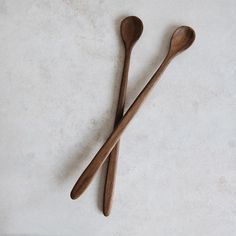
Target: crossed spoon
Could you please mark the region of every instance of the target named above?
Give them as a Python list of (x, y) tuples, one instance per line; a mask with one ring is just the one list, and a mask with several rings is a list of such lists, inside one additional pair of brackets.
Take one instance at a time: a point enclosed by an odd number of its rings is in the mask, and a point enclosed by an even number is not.
[[(131, 53), (134, 46), (140, 37), (143, 31), (143, 23), (138, 17), (134, 16), (130, 16), (121, 21), (120, 31), (125, 51), (125, 56), (122, 77), (120, 87), (118, 103), (116, 111), (115, 125), (113, 126), (115, 127), (118, 125), (123, 116), (125, 103), (127, 84)], [(116, 173), (118, 157), (119, 147), (119, 141), (118, 141), (111, 152), (108, 158), (107, 172), (106, 177), (104, 190), (103, 207), (103, 212), (105, 216), (108, 216), (110, 213), (112, 205), (112, 201), (114, 193)]]
[(92, 160), (88, 166), (84, 171), (75, 184), (72, 190), (70, 195), (72, 199), (78, 198), (86, 189), (89, 185), (98, 170), (102, 165), (116, 144), (119, 140), (121, 135), (129, 123), (135, 115), (141, 106), (143, 102), (162, 74), (172, 59), (177, 55), (191, 46), (195, 39), (195, 33), (193, 29), (187, 26), (181, 26), (175, 30), (171, 38), (168, 52), (165, 58), (160, 66), (146, 85), (137, 97), (111, 134)]

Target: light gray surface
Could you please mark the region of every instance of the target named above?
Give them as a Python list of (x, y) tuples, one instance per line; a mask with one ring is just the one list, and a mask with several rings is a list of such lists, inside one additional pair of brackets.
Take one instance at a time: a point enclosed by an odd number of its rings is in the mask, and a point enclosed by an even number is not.
[[(172, 236), (236, 236), (236, 105), (236, 0), (169, 1), (119, 0), (82, 1), (0, 0), (0, 131), (0, 235), (17, 236), (133, 236), (153, 235)], [(133, 51), (127, 99), (127, 106), (131, 103), (160, 63), (167, 50), (170, 36), (175, 28), (180, 25), (189, 25), (195, 29), (197, 37), (193, 46), (173, 61), (122, 138), (115, 199), (111, 217), (105, 218), (100, 211), (103, 191), (103, 177), (100, 172), (86, 193), (77, 201), (73, 201), (68, 197), (72, 186), (109, 134), (112, 128), (123, 59), (123, 50), (119, 35), (120, 20), (129, 15), (138, 15), (144, 22), (144, 32)]]

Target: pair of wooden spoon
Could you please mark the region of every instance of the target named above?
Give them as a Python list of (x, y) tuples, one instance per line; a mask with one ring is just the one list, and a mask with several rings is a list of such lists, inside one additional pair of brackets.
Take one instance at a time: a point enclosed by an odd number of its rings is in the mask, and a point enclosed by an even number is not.
[(126, 91), (128, 74), (129, 64), (131, 52), (134, 45), (142, 33), (143, 27), (141, 20), (136, 17), (128, 17), (121, 23), (121, 34), (126, 49), (124, 66), (119, 99), (117, 110), (115, 126), (114, 130), (92, 160), (75, 184), (71, 192), (71, 198), (74, 199), (78, 198), (86, 189), (92, 180), (96, 173), (111, 152), (110, 160), (108, 166), (107, 176), (105, 188), (104, 207), (103, 211), (105, 215), (109, 215), (111, 207), (112, 195), (114, 187), (115, 173), (118, 149), (118, 143), (121, 135), (141, 106), (148, 94), (157, 82), (171, 60), (178, 54), (191, 46), (195, 39), (195, 33), (193, 29), (187, 26), (182, 26), (176, 29), (171, 38), (168, 52), (162, 63), (149, 81), (122, 118), (124, 107), (125, 95)]

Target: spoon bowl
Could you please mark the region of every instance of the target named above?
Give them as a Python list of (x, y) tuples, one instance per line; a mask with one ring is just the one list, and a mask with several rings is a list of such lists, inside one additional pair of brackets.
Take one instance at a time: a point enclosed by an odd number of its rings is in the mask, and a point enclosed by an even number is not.
[(171, 39), (170, 46), (170, 51), (172, 55), (174, 55), (181, 52), (185, 50), (191, 46), (195, 39), (195, 33), (193, 29), (191, 27), (187, 26), (182, 26), (178, 28), (177, 28), (173, 34)]
[(143, 24), (141, 20), (138, 17), (134, 16), (130, 16), (126, 18), (121, 22), (121, 29), (120, 27), (121, 35), (121, 36), (126, 48), (132, 49), (132, 48), (136, 42), (140, 37), (142, 33), (143, 29)]

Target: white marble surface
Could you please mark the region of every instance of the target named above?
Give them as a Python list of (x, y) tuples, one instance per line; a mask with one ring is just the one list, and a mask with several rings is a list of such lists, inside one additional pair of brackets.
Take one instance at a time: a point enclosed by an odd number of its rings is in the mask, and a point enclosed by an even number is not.
[[(90, 0), (21, 0), (0, 0), (0, 7), (0, 154), (0, 236), (6, 236), (141, 236), (145, 235), (180, 236), (236, 236), (236, 48), (236, 0), (183, 0), (179, 1), (109, 0), (94, 1)], [(144, 22), (144, 32), (133, 51), (127, 99), (127, 107), (131, 103), (160, 63), (166, 52), (170, 36), (175, 28), (180, 25), (191, 25), (196, 31), (197, 37), (193, 46), (173, 61), (122, 138), (116, 192), (112, 214), (106, 219), (101, 212), (104, 170), (97, 175), (96, 179), (80, 199), (73, 201), (69, 198), (70, 191), (75, 181), (110, 133), (112, 128), (123, 59), (123, 50), (119, 35), (120, 20), (129, 15), (138, 15)]]

